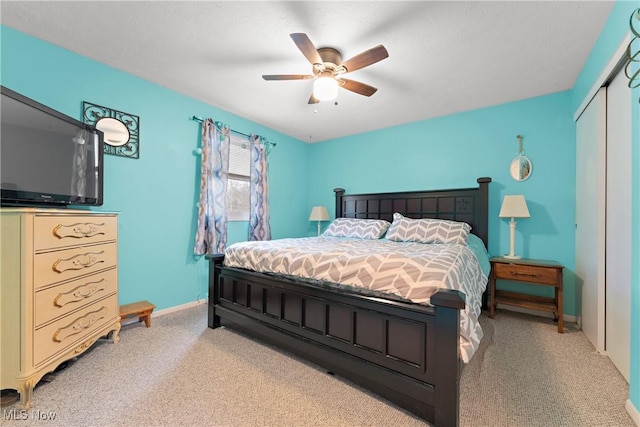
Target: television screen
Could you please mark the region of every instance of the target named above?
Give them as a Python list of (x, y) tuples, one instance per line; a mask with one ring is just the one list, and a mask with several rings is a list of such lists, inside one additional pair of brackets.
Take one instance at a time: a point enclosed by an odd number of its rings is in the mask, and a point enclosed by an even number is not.
[(90, 205), (97, 206), (103, 204), (102, 195), (103, 133), (92, 126), (81, 122), (2, 86), (2, 96), (0, 106), (1, 125), (0, 130), (0, 172), (2, 205)]

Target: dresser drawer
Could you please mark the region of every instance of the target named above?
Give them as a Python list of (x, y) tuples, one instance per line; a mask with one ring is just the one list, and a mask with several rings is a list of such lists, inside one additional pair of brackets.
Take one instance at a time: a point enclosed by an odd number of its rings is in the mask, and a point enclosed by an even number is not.
[(496, 279), (500, 279), (529, 282), (543, 284), (554, 285), (558, 283), (557, 277), (558, 271), (557, 269), (548, 268), (529, 265), (516, 265), (500, 263), (494, 263), (494, 272)]
[(97, 243), (104, 241), (116, 240), (117, 234), (117, 217), (113, 216), (98, 216), (94, 215), (64, 216), (45, 216), (37, 215), (34, 219), (34, 246), (36, 251), (59, 248), (69, 246)]
[(68, 280), (102, 270), (116, 265), (117, 261), (117, 245), (115, 242), (106, 244), (76, 248), (51, 252), (36, 254), (34, 258), (34, 288), (38, 288), (50, 284)]
[(112, 269), (89, 276), (88, 276), (50, 288), (43, 289), (35, 293), (35, 325), (37, 327), (51, 320), (67, 314), (79, 308), (92, 303), (109, 295), (114, 294), (117, 290), (117, 268)]
[(106, 323), (114, 320), (118, 315), (118, 305), (117, 294), (110, 297), (99, 301), (52, 323), (35, 330), (34, 334), (33, 355), (35, 365), (39, 364), (55, 354), (77, 344)]

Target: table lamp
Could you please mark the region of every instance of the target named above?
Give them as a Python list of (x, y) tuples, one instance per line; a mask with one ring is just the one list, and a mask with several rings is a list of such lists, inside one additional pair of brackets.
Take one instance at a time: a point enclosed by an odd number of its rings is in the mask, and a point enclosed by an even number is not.
[(308, 221), (317, 221), (317, 232), (318, 236), (320, 235), (321, 225), (321, 221), (329, 221), (329, 214), (327, 208), (323, 206), (315, 206), (312, 210)]
[(510, 225), (510, 247), (509, 254), (504, 256), (504, 258), (515, 259), (521, 258), (521, 256), (515, 255), (515, 235), (516, 223), (515, 218), (529, 218), (530, 214), (524, 197), (523, 195), (506, 195), (504, 198), (499, 215), (500, 218), (511, 218)]

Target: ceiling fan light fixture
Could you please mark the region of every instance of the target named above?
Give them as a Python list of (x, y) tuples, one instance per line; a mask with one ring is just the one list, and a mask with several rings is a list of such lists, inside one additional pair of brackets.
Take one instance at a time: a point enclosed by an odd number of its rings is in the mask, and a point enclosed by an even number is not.
[(313, 90), (313, 94), (315, 98), (321, 101), (330, 101), (336, 99), (338, 95), (338, 91), (339, 85), (336, 79), (332, 76), (320, 76), (314, 81)]
[(339, 87), (357, 94), (369, 97), (376, 93), (377, 88), (354, 80), (342, 78), (343, 75), (374, 64), (388, 57), (388, 52), (384, 46), (380, 45), (362, 52), (343, 62), (340, 51), (331, 47), (322, 47), (317, 49), (305, 33), (293, 33), (289, 35), (296, 45), (312, 66), (313, 75), (293, 74), (263, 75), (263, 80), (289, 80), (314, 79), (313, 90), (307, 104), (316, 104), (322, 101), (332, 101), (337, 99)]

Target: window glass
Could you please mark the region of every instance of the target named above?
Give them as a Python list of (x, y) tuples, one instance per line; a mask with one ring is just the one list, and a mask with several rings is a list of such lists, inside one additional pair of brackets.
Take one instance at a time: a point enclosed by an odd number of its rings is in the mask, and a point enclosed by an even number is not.
[(250, 191), (250, 157), (249, 142), (248, 138), (243, 136), (232, 133), (231, 137), (229, 153), (229, 172), (227, 190), (227, 215), (229, 220), (244, 221), (249, 221)]

